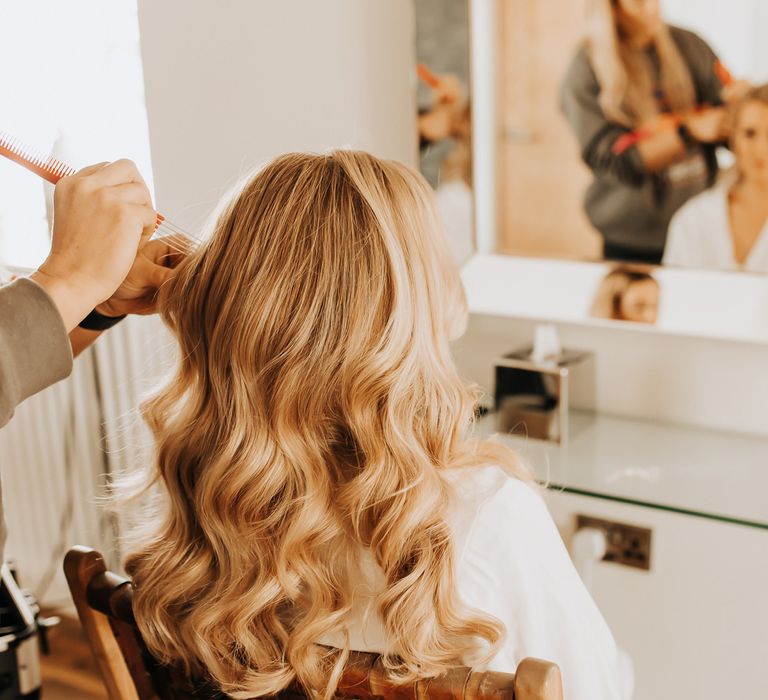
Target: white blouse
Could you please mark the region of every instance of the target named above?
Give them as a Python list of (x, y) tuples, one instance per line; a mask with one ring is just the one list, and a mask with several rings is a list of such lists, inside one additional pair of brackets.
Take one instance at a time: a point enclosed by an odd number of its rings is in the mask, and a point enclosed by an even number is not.
[[(537, 491), (495, 466), (458, 469), (449, 477), (455, 481), (457, 499), (450, 522), (455, 538), (457, 588), (464, 603), (494, 616), (504, 623), (507, 633), (500, 650), (488, 666), (489, 670), (513, 672), (524, 657), (535, 657), (558, 663), (562, 673), (566, 700), (611, 700), (628, 698), (631, 694), (631, 668), (618, 650), (610, 631), (572, 564), (567, 551), (543, 500)], [(349, 630), (349, 642), (352, 649), (382, 653), (387, 645), (386, 634), (375, 606), (376, 595), (384, 589), (384, 575), (369, 551), (361, 552), (362, 576), (354, 597)], [(343, 646), (343, 638), (339, 635), (318, 640), (332, 646)]]
[(743, 264), (736, 261), (734, 257), (730, 224), (728, 196), (733, 180), (730, 178), (692, 198), (676, 213), (670, 224), (663, 260), (663, 264), (668, 265), (725, 270), (739, 270), (760, 273), (768, 273), (768, 221), (763, 228)]

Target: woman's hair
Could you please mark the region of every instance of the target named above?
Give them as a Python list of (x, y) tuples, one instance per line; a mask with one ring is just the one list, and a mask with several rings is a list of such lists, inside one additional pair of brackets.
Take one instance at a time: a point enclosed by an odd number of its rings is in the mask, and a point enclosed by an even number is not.
[(756, 102), (768, 107), (768, 83), (748, 89), (740, 98), (729, 102), (726, 107), (726, 130), (729, 135), (731, 151), (736, 155), (733, 165), (719, 174), (719, 182), (729, 187), (742, 179), (737, 150), (734, 144), (734, 140), (744, 107), (751, 102)]
[[(657, 116), (660, 111), (654, 91), (654, 81), (651, 64), (645, 50), (630, 47), (617, 24), (616, 14), (620, 0), (587, 0), (587, 48), (600, 88), (599, 103), (606, 117), (610, 120), (628, 127), (635, 127)], [(653, 42), (660, 64), (661, 88), (672, 111), (684, 111), (693, 108), (696, 102), (696, 91), (690, 71), (671, 34), (668, 25), (661, 23)]]
[(438, 675), (470, 653), (493, 653), (505, 630), (497, 619), (463, 607), (455, 587), (456, 558), (448, 518), (452, 493), (446, 471), (452, 467), (496, 463), (527, 479), (511, 452), (494, 443), (467, 440), (465, 433), (473, 418), (476, 395), (457, 375), (448, 340), (464, 329), (466, 306), (460, 281), (438, 223), (431, 191), (423, 178), (402, 165), (344, 149), (325, 155), (291, 154), (278, 158), (249, 180), (218, 217), (211, 239), (185, 261), (161, 294), (162, 315), (181, 346), (176, 374), (142, 409), (156, 441), (156, 459), (141, 478), (155, 494), (155, 511), (125, 562), (135, 586), (134, 613), (147, 646), (160, 660), (212, 679), (227, 693), (241, 698), (275, 694), (294, 681), (329, 698), (335, 689), (348, 652), (332, 653), (314, 643), (332, 632), (344, 635), (359, 574), (357, 554), (368, 547), (384, 574), (387, 587), (376, 600), (389, 643), (382, 662), (394, 677), (404, 681)]
[(768, 107), (768, 84), (764, 84), (759, 86), (753, 87), (745, 92), (743, 96), (739, 99), (730, 103), (727, 108), (727, 114), (729, 130), (731, 134), (737, 128), (742, 111), (745, 106), (752, 102), (757, 102)]
[(591, 317), (615, 320), (629, 320), (623, 311), (623, 300), (632, 285), (641, 282), (652, 282), (658, 289), (658, 282), (650, 271), (651, 267), (626, 264), (622, 264), (615, 267), (600, 281), (590, 311)]

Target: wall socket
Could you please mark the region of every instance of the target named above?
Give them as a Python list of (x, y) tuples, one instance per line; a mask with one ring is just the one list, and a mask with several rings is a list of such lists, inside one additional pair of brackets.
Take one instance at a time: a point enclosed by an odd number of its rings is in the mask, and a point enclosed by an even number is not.
[(578, 514), (576, 518), (576, 530), (587, 527), (603, 531), (606, 536), (606, 553), (601, 561), (612, 562), (644, 570), (650, 570), (651, 552), (651, 529), (596, 518)]

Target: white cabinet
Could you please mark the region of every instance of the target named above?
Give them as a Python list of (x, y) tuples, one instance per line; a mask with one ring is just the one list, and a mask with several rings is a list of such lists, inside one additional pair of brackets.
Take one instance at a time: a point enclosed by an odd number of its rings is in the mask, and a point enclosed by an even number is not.
[[(597, 563), (594, 574), (592, 591), (618, 642), (632, 657), (636, 678), (636, 700), (707, 700), (768, 698), (768, 523), (765, 528), (735, 524), (646, 506), (628, 504), (591, 496), (577, 495), (552, 489), (546, 493), (549, 506), (567, 544), (575, 526), (575, 515), (582, 514), (652, 529), (650, 571), (644, 571), (610, 563)], [(728, 488), (727, 470), (724, 470), (723, 488)], [(732, 488), (745, 488), (744, 484), (733, 484)]]

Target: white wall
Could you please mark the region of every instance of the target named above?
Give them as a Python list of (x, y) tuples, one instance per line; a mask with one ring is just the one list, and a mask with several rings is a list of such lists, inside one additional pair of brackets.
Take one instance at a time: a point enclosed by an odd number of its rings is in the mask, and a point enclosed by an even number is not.
[[(768, 436), (768, 348), (763, 344), (686, 337), (619, 328), (592, 327), (581, 324), (559, 323), (558, 327), (564, 347), (595, 352), (596, 391), (595, 408), (599, 411), (643, 419), (661, 420), (713, 429)], [(466, 335), (454, 344), (454, 353), (463, 376), (479, 384), (493, 398), (493, 361), (500, 355), (527, 344), (532, 340), (536, 322), (531, 319), (516, 319), (472, 314)]]
[(195, 232), (227, 187), (253, 167), (281, 153), (294, 150), (320, 151), (332, 147), (353, 146), (414, 165), (416, 161), (414, 22), (411, 0), (230, 0), (225, 3), (192, 3), (181, 0), (139, 0), (140, 27), (151, 141), (158, 207), (176, 223)]
[(645, 571), (603, 562), (595, 564), (591, 591), (620, 646), (631, 655), (636, 679), (634, 700), (712, 700), (768, 697), (768, 636), (765, 631), (768, 620), (768, 602), (764, 593), (768, 584), (768, 570), (763, 553), (768, 545), (768, 531), (556, 491), (547, 491), (547, 500), (555, 521), (568, 542), (573, 531), (577, 513), (651, 529), (651, 570)]
[(768, 17), (765, 0), (730, 0), (726, 2), (719, 0), (662, 0), (662, 8), (665, 19), (669, 22), (696, 31), (709, 43), (734, 76), (759, 83), (768, 80), (768, 52), (765, 45), (765, 21)]

